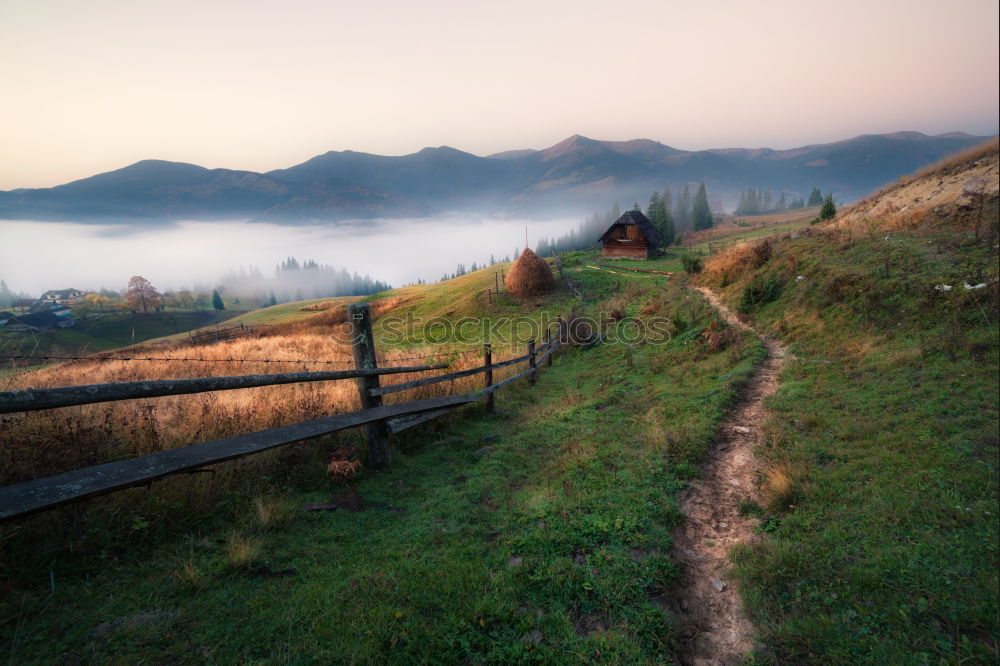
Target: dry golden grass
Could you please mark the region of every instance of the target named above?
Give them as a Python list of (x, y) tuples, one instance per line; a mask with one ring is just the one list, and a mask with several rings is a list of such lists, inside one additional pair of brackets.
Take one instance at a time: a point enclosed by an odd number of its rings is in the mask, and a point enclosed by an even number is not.
[[(3, 416), (0, 432), (0, 484), (6, 485), (111, 461), (361, 409), (355, 381), (339, 380), (114, 402)], [(148, 362), (101, 360), (74, 361), (6, 378), (1, 390), (8, 390), (163, 379), (353, 369), (351, 351), (332, 334), (290, 332), (280, 336), (273, 331), (266, 337), (249, 337), (211, 345), (156, 350), (156, 356), (170, 360)], [(440, 371), (405, 373), (383, 376), (380, 383), (389, 385), (482, 365), (480, 351), (454, 350), (435, 345), (403, 350), (390, 349), (380, 352), (378, 360), (380, 367), (449, 363), (450, 367)], [(481, 388), (483, 377), (475, 375), (384, 396), (387, 403), (465, 393)], [(493, 372), (496, 382), (516, 372), (516, 366)], [(518, 354), (494, 352), (497, 362)], [(188, 358), (199, 358), (205, 362), (190, 362)], [(298, 362), (303, 360), (333, 363)]]
[(727, 284), (733, 282), (742, 274), (758, 267), (770, 260), (773, 245), (769, 239), (750, 241), (729, 247), (709, 257), (705, 260), (702, 272), (704, 279), (712, 283)]
[(259, 554), (259, 545), (253, 538), (245, 536), (237, 532), (233, 532), (230, 536), (227, 543), (226, 552), (226, 564), (229, 568), (237, 570), (245, 569), (251, 566), (255, 561)]
[(970, 192), (979, 191), (986, 195), (995, 197), (1000, 187), (1000, 146), (996, 138), (953, 155), (889, 184), (842, 211), (829, 225), (843, 232), (849, 231), (874, 237), (879, 233), (918, 228), (929, 224), (933, 226), (945, 220), (950, 224), (969, 222), (969, 216), (953, 215), (933, 215), (934, 211), (969, 204)]
[(765, 503), (768, 509), (774, 512), (783, 511), (794, 505), (800, 493), (800, 487), (799, 474), (787, 463), (777, 463), (765, 472), (765, 478), (762, 490)]

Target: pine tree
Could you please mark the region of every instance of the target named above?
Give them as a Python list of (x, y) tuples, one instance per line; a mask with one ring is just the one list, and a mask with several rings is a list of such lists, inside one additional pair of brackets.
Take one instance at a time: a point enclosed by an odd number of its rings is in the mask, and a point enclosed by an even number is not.
[(661, 200), (665, 219), (663, 244), (665, 247), (674, 244), (676, 233), (675, 228), (674, 217), (672, 213), (672, 197), (669, 186), (665, 186)]
[(224, 305), (221, 296), (217, 290), (213, 290), (212, 295), (212, 304), (214, 309), (219, 310), (224, 310)]
[(819, 215), (819, 219), (822, 221), (833, 219), (836, 215), (837, 211), (833, 198), (832, 193), (828, 193), (823, 200), (822, 206)]
[(807, 202), (807, 206), (810, 207), (822, 204), (822, 194), (819, 188), (813, 188), (810, 194)]
[(674, 221), (677, 229), (685, 229), (690, 225), (691, 219), (691, 196), (689, 187), (686, 183), (679, 196), (675, 206)]
[(654, 189), (647, 211), (647, 216), (660, 234), (662, 246), (668, 246), (672, 244), (674, 239), (674, 228), (673, 221), (666, 204), (665, 200), (660, 197), (658, 193)]
[(706, 189), (703, 182), (701, 183), (695, 196), (692, 208), (692, 225), (694, 230), (700, 230), (709, 228), (713, 226), (713, 221), (708, 202)]

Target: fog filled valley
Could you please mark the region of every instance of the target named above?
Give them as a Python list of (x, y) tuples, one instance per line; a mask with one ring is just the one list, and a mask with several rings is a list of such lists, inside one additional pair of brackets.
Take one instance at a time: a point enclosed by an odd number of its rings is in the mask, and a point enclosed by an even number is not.
[[(394, 286), (436, 280), (455, 271), (460, 263), (468, 268), (512, 255), (524, 245), (526, 226), (533, 243), (541, 236), (558, 237), (575, 227), (577, 220), (550, 220), (496, 219), (455, 216), (412, 220), (365, 220), (349, 224), (322, 226), (292, 226), (243, 222), (180, 222), (139, 228), (57, 222), (0, 221), (0, 275), (12, 291), (38, 297), (44, 290), (71, 288), (96, 291), (103, 288), (121, 293), (131, 275), (142, 275), (161, 291), (206, 291), (222, 285), (247, 296), (261, 291), (267, 300), (272, 292), (280, 302), (354, 293), (370, 293), (381, 289), (330, 292), (343, 282), (340, 271)], [(274, 279), (289, 258), (335, 268), (336, 274), (306, 272), (302, 279)], [(30, 262), (25, 262), (25, 248), (32, 248)]]

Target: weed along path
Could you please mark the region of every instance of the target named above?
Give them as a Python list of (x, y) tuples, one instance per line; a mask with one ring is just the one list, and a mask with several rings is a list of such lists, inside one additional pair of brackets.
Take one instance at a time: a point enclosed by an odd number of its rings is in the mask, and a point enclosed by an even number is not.
[[(754, 536), (755, 518), (740, 515), (740, 504), (756, 500), (759, 493), (755, 481), (756, 464), (752, 450), (761, 439), (760, 426), (764, 416), (764, 400), (776, 391), (780, 372), (785, 363), (786, 347), (777, 341), (760, 335), (768, 356), (748, 383), (741, 398), (721, 424), (716, 441), (709, 453), (699, 480), (693, 484), (682, 499), (680, 508), (687, 518), (675, 534), (675, 556), (685, 569), (685, 577), (680, 590), (679, 615), (684, 629), (681, 636), (682, 662), (690, 664), (740, 664), (754, 647), (753, 628), (743, 612), (739, 592), (727, 578), (729, 566), (728, 554), (733, 546), (749, 542)], [(697, 288), (730, 324), (742, 329), (749, 329), (709, 289)]]

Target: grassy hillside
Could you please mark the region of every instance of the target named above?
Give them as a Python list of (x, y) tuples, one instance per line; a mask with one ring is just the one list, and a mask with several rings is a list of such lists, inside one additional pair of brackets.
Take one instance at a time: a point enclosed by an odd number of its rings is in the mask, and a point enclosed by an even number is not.
[[(488, 415), (476, 406), (400, 437), (393, 472), (366, 475), (347, 490), (323, 474), (328, 450), (362, 448), (358, 432), (298, 446), (283, 454), (219, 466), (218, 478), (172, 479), (147, 490), (128, 491), (5, 530), (1, 563), (10, 592), (0, 606), (0, 632), (16, 662), (139, 660), (216, 661), (402, 663), (427, 660), (576, 662), (581, 659), (660, 664), (672, 655), (674, 639), (669, 590), (679, 574), (670, 556), (672, 530), (679, 520), (676, 495), (697, 473), (697, 461), (713, 437), (715, 425), (763, 352), (758, 342), (746, 334), (709, 338), (700, 335), (716, 316), (703, 300), (665, 276), (624, 278), (571, 259), (567, 268), (589, 295), (581, 314), (621, 311), (651, 324), (655, 316), (672, 320), (672, 341), (626, 348), (611, 341), (592, 349), (570, 348), (542, 373), (535, 390), (522, 385), (498, 394), (498, 414)], [(489, 311), (476, 294), (491, 277), (485, 273), (389, 295), (400, 299), (392, 312), (455, 316)], [(558, 312), (571, 301), (567, 291), (544, 298), (495, 304), (500, 314)], [(367, 511), (302, 512), (302, 503), (327, 502), (331, 495), (343, 505)], [(610, 324), (609, 333), (622, 333), (626, 323)]]
[(0, 330), (0, 355), (29, 355), (80, 356), (99, 351), (105, 351), (148, 341), (172, 334), (181, 334), (186, 337), (189, 330), (214, 324), (242, 314), (236, 311), (211, 311), (169, 312), (142, 314), (108, 314), (95, 317), (78, 319), (74, 327), (66, 329), (51, 329), (39, 332), (25, 333)]
[(783, 481), (764, 512), (765, 540), (737, 553), (738, 570), (750, 611), (768, 647), (760, 657), (779, 663), (994, 663), (998, 653), (998, 381), (997, 198), (995, 192), (982, 211), (956, 199), (925, 216), (868, 219), (853, 225), (850, 217), (770, 245), (726, 252), (708, 260), (701, 282), (721, 291), (724, 299), (763, 329), (791, 343), (795, 356), (772, 403), (763, 456), (766, 471)]

